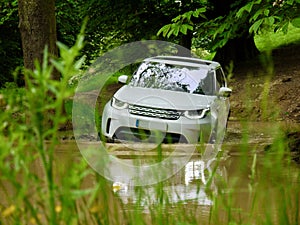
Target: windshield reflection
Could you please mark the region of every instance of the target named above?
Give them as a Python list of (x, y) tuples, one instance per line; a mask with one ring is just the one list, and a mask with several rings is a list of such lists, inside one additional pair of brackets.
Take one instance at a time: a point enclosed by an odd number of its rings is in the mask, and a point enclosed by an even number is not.
[(144, 62), (140, 66), (130, 81), (129, 85), (137, 87), (150, 88), (166, 90), (185, 92), (194, 94), (209, 95), (213, 94), (213, 78), (212, 74), (209, 74), (207, 69), (202, 68), (173, 65), (159, 63), (155, 63)]

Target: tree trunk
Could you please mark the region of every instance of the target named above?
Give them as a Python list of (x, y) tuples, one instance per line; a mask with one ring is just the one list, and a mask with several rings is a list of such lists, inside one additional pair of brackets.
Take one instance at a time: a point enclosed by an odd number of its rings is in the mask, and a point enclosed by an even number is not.
[(189, 29), (186, 35), (181, 35), (180, 40), (180, 46), (184, 47), (185, 48), (180, 48), (178, 49), (178, 53), (176, 53), (180, 56), (189, 57), (191, 57), (191, 52), (192, 38), (193, 36), (191, 31)]
[[(57, 56), (58, 53), (56, 43), (57, 38), (56, 33), (55, 5), (55, 0), (18, 0), (19, 20), (19, 26), (21, 34), (22, 44), (24, 63), (25, 68), (33, 70), (34, 68), (34, 61), (37, 60), (41, 63), (43, 58), (43, 51), (46, 45), (48, 46), (48, 50), (50, 55)], [(59, 74), (57, 71), (52, 74), (52, 79), (59, 79)]]

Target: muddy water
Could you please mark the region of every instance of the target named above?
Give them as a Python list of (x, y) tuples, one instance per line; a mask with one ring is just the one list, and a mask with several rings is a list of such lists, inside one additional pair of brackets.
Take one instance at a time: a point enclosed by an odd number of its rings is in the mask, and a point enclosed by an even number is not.
[[(163, 182), (163, 194), (169, 205), (183, 204), (197, 211), (197, 220), (204, 224), (220, 224), (229, 223), (232, 218), (243, 223), (260, 224), (266, 221), (282, 224), (282, 217), (287, 217), (292, 221), (299, 221), (299, 207), (300, 189), (299, 176), (300, 172), (299, 165), (294, 162), (287, 156), (283, 156), (276, 152), (269, 152), (264, 149), (278, 134), (280, 130), (276, 124), (268, 123), (256, 123), (230, 122), (227, 131), (221, 151), (215, 151), (203, 153), (195, 153), (181, 170)], [(138, 204), (144, 213), (149, 213), (149, 209), (162, 201), (157, 195), (156, 185), (142, 187), (144, 196), (138, 194), (130, 176), (116, 167), (113, 171), (116, 175), (111, 183), (111, 189), (124, 204), (125, 210), (132, 210)], [(156, 151), (141, 151), (137, 152), (128, 151), (129, 145), (118, 144), (107, 146), (112, 149), (111, 154), (128, 164), (135, 165), (150, 165), (157, 162)], [(74, 142), (62, 144), (57, 150), (56, 155), (65, 154), (77, 148)], [(173, 159), (180, 161), (183, 156), (179, 154)], [(78, 151), (75, 157), (80, 157)], [(165, 153), (168, 157), (168, 149)], [(185, 148), (185, 144), (180, 147)], [(166, 210), (171, 209), (166, 206)], [(91, 184), (86, 185), (93, 185), (90, 179)]]
[[(300, 167), (287, 156), (283, 156), (276, 152), (269, 152), (265, 150), (265, 146), (270, 144), (279, 131), (274, 124), (266, 123), (250, 123), (231, 122), (228, 127), (228, 132), (224, 140), (221, 151), (201, 152), (195, 152), (188, 161), (184, 167), (168, 179), (162, 182), (163, 198), (167, 203), (165, 210), (171, 210), (178, 204), (183, 205), (190, 210), (196, 212), (196, 220), (202, 224), (227, 224), (233, 219), (244, 224), (261, 224), (267, 220), (282, 225), (281, 218), (286, 217), (293, 221), (299, 221), (300, 209), (299, 201), (300, 195)], [(115, 180), (111, 182), (111, 189), (120, 201), (124, 203), (123, 210), (133, 210), (138, 206), (142, 213), (150, 214), (150, 209), (161, 202), (161, 198), (157, 192), (157, 185), (151, 185), (139, 188), (143, 194), (135, 188), (131, 176), (115, 168)], [(128, 164), (137, 165), (151, 165), (159, 160), (155, 151), (139, 151), (138, 154), (128, 150), (129, 145), (115, 144), (107, 147), (112, 149), (110, 154)], [(65, 167), (76, 159), (82, 156), (76, 145), (75, 141), (68, 141), (58, 146), (55, 153), (56, 166), (64, 165)], [(91, 187), (96, 184), (93, 177), (85, 180), (83, 187)], [(168, 157), (169, 148), (163, 145), (163, 150), (167, 149), (163, 156)], [(173, 158), (179, 162), (184, 155), (179, 154)], [(39, 173), (39, 165), (35, 165), (35, 171)], [(98, 146), (98, 142), (85, 144)], [(184, 149), (186, 145), (179, 146)]]

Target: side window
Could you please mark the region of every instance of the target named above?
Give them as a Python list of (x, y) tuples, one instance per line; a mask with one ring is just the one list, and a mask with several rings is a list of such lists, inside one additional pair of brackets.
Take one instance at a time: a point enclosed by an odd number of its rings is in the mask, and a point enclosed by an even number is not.
[(225, 81), (224, 74), (221, 68), (218, 68), (216, 71), (217, 87), (217, 92), (221, 87), (225, 87), (226, 85)]
[(207, 76), (203, 79), (202, 80), (203, 84), (202, 85), (202, 90), (204, 91), (205, 95), (214, 95), (215, 90), (213, 89), (215, 89), (214, 78), (214, 72), (212, 71), (208, 71), (208, 72)]

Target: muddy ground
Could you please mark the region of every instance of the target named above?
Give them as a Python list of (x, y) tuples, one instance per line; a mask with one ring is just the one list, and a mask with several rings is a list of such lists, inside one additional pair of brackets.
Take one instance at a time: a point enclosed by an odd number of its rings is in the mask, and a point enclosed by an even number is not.
[[(300, 123), (300, 46), (293, 46), (279, 49), (273, 51), (268, 59), (265, 57), (261, 57), (254, 61), (237, 66), (233, 72), (233, 77), (229, 81), (229, 85), (233, 90), (231, 98), (231, 119), (245, 119), (257, 121), (273, 120), (286, 121), (292, 123)], [(267, 66), (263, 66), (264, 62)]]

